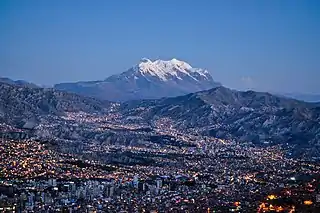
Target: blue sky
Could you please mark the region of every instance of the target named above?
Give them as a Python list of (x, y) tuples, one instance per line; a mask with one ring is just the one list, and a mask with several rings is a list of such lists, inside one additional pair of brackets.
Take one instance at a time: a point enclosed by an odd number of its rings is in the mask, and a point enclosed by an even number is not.
[(231, 88), (284, 92), (320, 93), (320, 1), (296, 0), (241, 1), (187, 0), (144, 0), (112, 0), (108, 1), (86, 0), (56, 0), (52, 1), (32, 0), (1, 0), (0, 5), (0, 76), (26, 80), (41, 84), (50, 85), (61, 82), (104, 79), (112, 74), (123, 72), (138, 62), (143, 57), (154, 59), (166, 59), (177, 58), (188, 62), (193, 66), (208, 69), (216, 80)]

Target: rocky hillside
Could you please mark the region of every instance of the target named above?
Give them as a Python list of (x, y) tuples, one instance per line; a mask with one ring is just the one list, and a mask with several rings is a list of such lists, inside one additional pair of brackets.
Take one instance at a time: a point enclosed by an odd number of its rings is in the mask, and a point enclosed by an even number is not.
[(174, 98), (168, 98), (157, 100), (150, 100), (129, 102), (123, 105), (121, 110), (124, 116), (133, 116), (152, 125), (159, 124), (155, 121), (167, 119), (172, 128), (176, 128), (182, 131), (193, 131), (201, 134), (213, 136), (218, 138), (233, 139), (241, 141), (259, 143), (282, 143), (307, 144), (320, 144), (320, 108), (318, 104), (313, 104), (286, 98), (283, 98), (266, 93), (260, 93), (251, 91), (241, 92), (232, 90), (222, 87), (218, 87), (213, 89)]
[(99, 101), (92, 98), (85, 98), (74, 94), (58, 91), (51, 89), (33, 88), (8, 84), (4, 83), (0, 83), (0, 123), (4, 123), (12, 125), (16, 125), (20, 126), (28, 121), (37, 122), (38, 119), (43, 116), (53, 115), (58, 116), (62, 115), (66, 112), (77, 112), (81, 111), (89, 113), (103, 113), (108, 108), (109, 104), (108, 102)]

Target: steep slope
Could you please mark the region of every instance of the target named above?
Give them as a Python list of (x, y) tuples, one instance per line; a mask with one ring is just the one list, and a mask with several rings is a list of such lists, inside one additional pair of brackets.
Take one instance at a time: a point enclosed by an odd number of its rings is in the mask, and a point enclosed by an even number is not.
[(239, 141), (259, 143), (265, 142), (276, 143), (310, 144), (319, 145), (320, 139), (320, 108), (318, 105), (272, 95), (268, 93), (260, 93), (251, 91), (241, 92), (232, 90), (222, 87), (218, 87), (213, 89), (174, 98), (167, 98), (156, 100), (133, 101), (122, 105), (122, 110), (123, 116), (138, 116), (147, 123), (154, 125), (161, 123), (161, 120), (169, 121), (170, 127), (184, 131), (191, 131), (220, 138), (231, 139), (235, 139)]
[(8, 84), (4, 83), (0, 83), (0, 123), (4, 123), (16, 126), (16, 125), (20, 126), (30, 120), (36, 122), (40, 117), (44, 116), (53, 115), (58, 116), (62, 115), (66, 112), (78, 112), (80, 111), (90, 113), (101, 113), (105, 111), (110, 104), (107, 102), (99, 101), (92, 98), (85, 98), (78, 95), (72, 94), (51, 89), (33, 88)]
[(118, 75), (111, 76), (103, 81), (68, 83), (54, 85), (56, 89), (74, 92), (83, 95), (90, 96), (101, 99), (115, 101), (122, 101), (142, 99), (152, 99), (164, 97), (172, 97), (213, 88), (221, 85), (214, 81), (208, 71), (198, 68), (192, 68), (188, 63), (174, 59), (167, 61), (159, 60), (153, 61), (144, 58), (138, 64), (127, 71)]

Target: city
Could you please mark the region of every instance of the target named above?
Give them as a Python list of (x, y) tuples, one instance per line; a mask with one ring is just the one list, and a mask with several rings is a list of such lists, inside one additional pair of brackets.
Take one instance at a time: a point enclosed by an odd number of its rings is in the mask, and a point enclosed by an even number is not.
[[(319, 197), (320, 183), (320, 164), (316, 161), (308, 161), (290, 158), (287, 153), (290, 149), (280, 145), (261, 147), (256, 146), (250, 143), (239, 143), (220, 139), (180, 133), (167, 125), (157, 124), (158, 128), (153, 132), (138, 132), (138, 138), (152, 134), (158, 135), (161, 139), (141, 145), (132, 141), (129, 145), (118, 142), (111, 143), (85, 142), (79, 151), (62, 142), (58, 145), (54, 143), (40, 141), (33, 139), (16, 140), (2, 139), (0, 152), (1, 168), (0, 172), (1, 182), (1, 207), (4, 212), (26, 212), (30, 211), (43, 212), (230, 212), (316, 212), (320, 207)], [(94, 128), (101, 129), (122, 129), (123, 134), (143, 127), (114, 121), (114, 125), (102, 121), (114, 119), (115, 116), (95, 118), (85, 116), (81, 113), (77, 116), (73, 113), (64, 119), (71, 121), (81, 118), (82, 124), (94, 122)], [(180, 142), (173, 144), (170, 140)], [(115, 155), (111, 159), (106, 156)]]

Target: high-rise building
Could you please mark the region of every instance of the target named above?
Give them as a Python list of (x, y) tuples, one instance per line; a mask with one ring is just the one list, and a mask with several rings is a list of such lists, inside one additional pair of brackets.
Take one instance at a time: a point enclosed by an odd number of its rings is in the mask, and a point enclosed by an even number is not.
[(57, 182), (56, 179), (49, 179), (48, 184), (51, 186), (56, 187), (57, 186)]
[(105, 191), (105, 195), (108, 197), (112, 197), (114, 193), (114, 186), (110, 184), (108, 184), (107, 186), (106, 184)]
[(160, 178), (156, 179), (157, 190), (158, 189), (162, 188), (162, 180)]
[(136, 188), (138, 188), (139, 180), (138, 176), (134, 176), (133, 182), (133, 186)]

